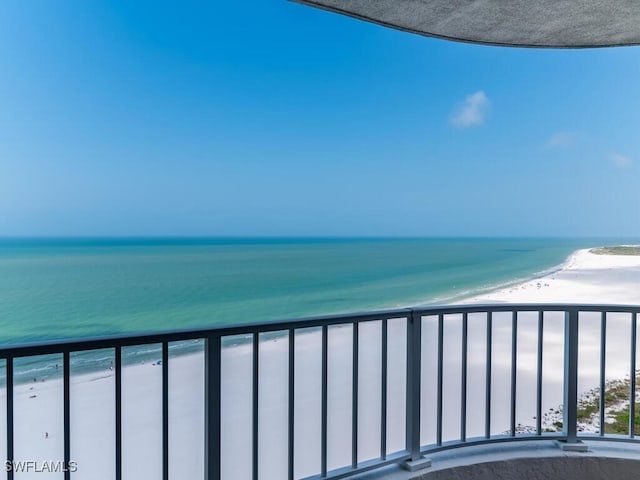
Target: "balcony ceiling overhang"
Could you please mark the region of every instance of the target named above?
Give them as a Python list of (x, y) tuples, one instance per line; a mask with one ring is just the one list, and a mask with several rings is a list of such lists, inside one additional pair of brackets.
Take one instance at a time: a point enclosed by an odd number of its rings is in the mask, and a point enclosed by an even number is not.
[(328, 10), (396, 29), (426, 36), (473, 43), (509, 46), (551, 48), (579, 48), (633, 45), (640, 44), (640, 1), (636, 0), (293, 0), (300, 3)]

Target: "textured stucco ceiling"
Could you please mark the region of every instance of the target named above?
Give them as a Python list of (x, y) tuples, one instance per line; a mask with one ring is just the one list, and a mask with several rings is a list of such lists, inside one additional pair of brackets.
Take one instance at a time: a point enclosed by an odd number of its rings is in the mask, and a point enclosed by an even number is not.
[(423, 35), (468, 42), (498, 45), (533, 47), (578, 48), (630, 45), (640, 44), (640, 0), (293, 0), (300, 3), (325, 9), (401, 30)]

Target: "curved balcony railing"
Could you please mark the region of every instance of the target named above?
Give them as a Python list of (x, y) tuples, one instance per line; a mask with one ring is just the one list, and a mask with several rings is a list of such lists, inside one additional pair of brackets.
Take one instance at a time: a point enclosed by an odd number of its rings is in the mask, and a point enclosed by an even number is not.
[[(640, 306), (543, 304), (502, 304), (417, 308), (199, 329), (0, 347), (0, 358), (6, 360), (6, 461), (13, 462), (16, 430), (14, 391), (22, 376), (16, 365), (25, 358), (51, 354), (61, 355), (63, 447), (65, 466), (72, 462), (75, 442), (71, 427), (74, 406), (70, 388), (76, 353), (109, 348), (113, 356), (115, 437), (113, 462), (116, 480), (123, 478), (123, 400), (123, 348), (158, 344), (161, 369), (161, 469), (163, 479), (169, 479), (172, 438), (170, 426), (170, 348), (194, 339), (203, 341), (204, 474), (207, 480), (246, 478), (344, 478), (389, 464), (403, 464), (409, 468), (427, 467), (430, 452), (485, 443), (539, 439), (557, 439), (562, 447), (581, 449), (581, 439), (636, 441), (636, 393), (637, 317)], [(273, 351), (279, 351), (285, 388), (275, 409), (284, 413), (282, 444), (260, 441), (260, 431), (271, 412), (261, 403), (274, 401), (261, 395), (263, 361)], [(238, 399), (229, 392), (227, 378), (246, 382), (249, 408), (244, 423), (250, 427), (242, 442), (228, 440), (235, 427), (228, 420), (228, 411)], [(626, 432), (611, 432), (607, 388), (616, 377), (617, 409), (629, 417)], [(240, 348), (251, 366), (242, 373), (225, 368), (225, 351)], [(230, 449), (239, 446), (243, 465), (225, 457)], [(295, 426), (303, 417), (318, 426), (304, 432)], [(309, 355), (317, 355), (316, 367), (304, 371)], [(73, 478), (72, 469), (65, 469), (65, 479)], [(300, 449), (312, 450), (301, 460)], [(265, 466), (261, 459), (278, 458)]]

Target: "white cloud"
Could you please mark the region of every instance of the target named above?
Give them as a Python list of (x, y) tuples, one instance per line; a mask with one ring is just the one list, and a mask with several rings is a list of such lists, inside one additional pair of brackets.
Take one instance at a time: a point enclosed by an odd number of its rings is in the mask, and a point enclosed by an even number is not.
[(482, 125), (489, 110), (490, 104), (489, 100), (485, 93), (481, 90), (466, 97), (465, 101), (457, 106), (451, 118), (451, 123), (458, 127), (468, 127)]
[(620, 168), (628, 168), (633, 164), (633, 160), (628, 156), (618, 153), (609, 153), (609, 160), (615, 165)]
[(565, 149), (575, 147), (579, 142), (580, 138), (578, 134), (572, 132), (560, 131), (553, 134), (547, 142), (546, 147), (550, 149)]

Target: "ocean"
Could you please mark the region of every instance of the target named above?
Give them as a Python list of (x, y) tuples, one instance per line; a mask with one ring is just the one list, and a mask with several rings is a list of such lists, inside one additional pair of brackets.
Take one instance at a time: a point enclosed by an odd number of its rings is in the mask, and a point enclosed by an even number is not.
[(0, 239), (0, 343), (4, 344), (208, 326), (419, 305), (453, 303), (464, 298), (528, 279), (560, 266), (573, 251), (579, 248), (630, 241), (611, 239), (520, 239), (448, 238), (382, 239), (232, 239)]

